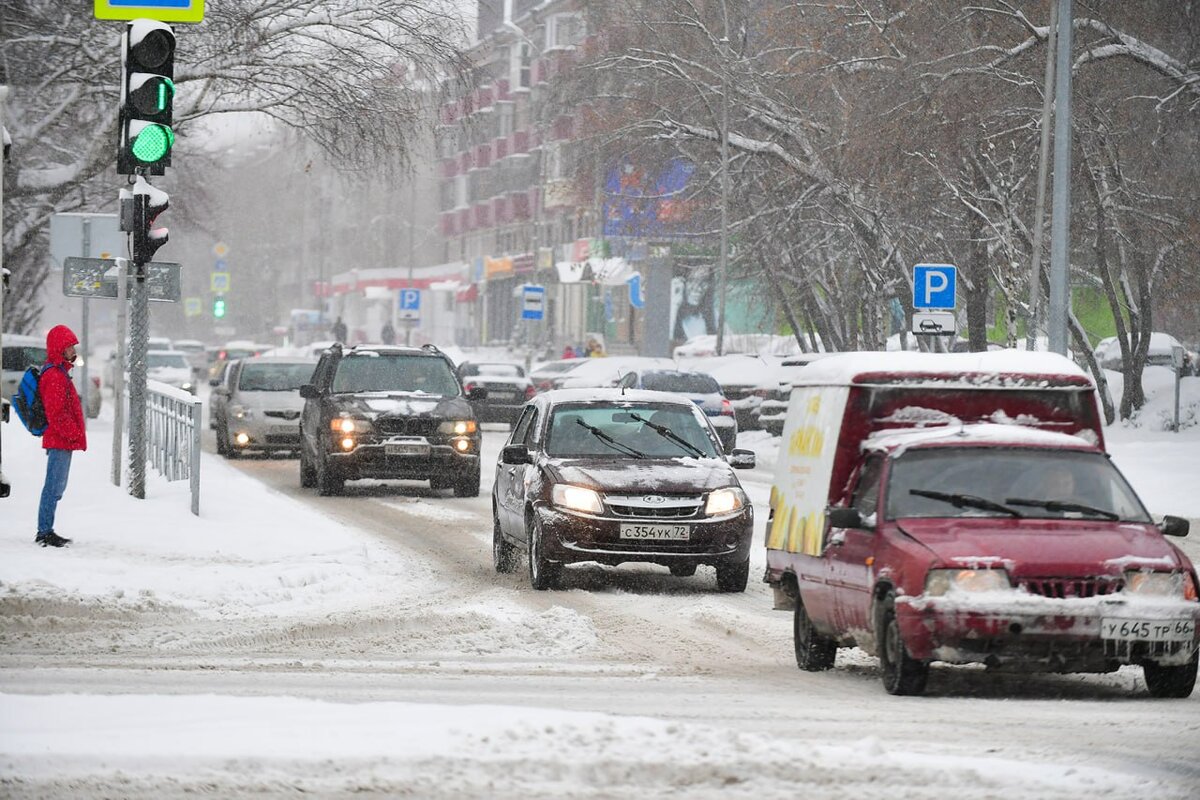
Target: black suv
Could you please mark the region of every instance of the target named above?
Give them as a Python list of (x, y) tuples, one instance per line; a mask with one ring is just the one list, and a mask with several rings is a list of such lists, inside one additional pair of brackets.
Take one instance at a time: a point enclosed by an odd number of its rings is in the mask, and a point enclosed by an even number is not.
[(486, 390), (478, 389), (466, 395), (450, 360), (435, 347), (363, 346), (345, 349), (338, 344), (323, 353), (309, 383), (300, 388), (305, 402), (301, 418), (300, 486), (317, 488), (321, 495), (340, 494), (346, 481), (360, 478), (429, 480), (432, 489), (453, 489), (457, 497), (471, 497), (479, 495), (481, 434), (469, 400), (486, 398)]

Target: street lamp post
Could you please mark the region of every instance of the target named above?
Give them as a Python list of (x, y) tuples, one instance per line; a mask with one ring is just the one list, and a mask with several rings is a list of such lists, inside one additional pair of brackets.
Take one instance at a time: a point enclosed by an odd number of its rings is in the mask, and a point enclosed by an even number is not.
[(724, 37), (719, 41), (722, 49), (721, 134), (720, 152), (721, 156), (721, 209), (720, 252), (718, 268), (718, 309), (716, 351), (718, 355), (723, 355), (726, 306), (728, 259), (728, 218), (729, 170), (728, 142), (729, 120), (729, 80), (728, 76), (729, 58), (729, 26), (727, 5), (723, 0), (722, 7), (724, 22)]

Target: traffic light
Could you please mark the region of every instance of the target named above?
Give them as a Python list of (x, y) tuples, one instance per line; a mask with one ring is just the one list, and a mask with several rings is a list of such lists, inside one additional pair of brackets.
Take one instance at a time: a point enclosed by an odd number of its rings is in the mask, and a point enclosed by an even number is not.
[(171, 150), (175, 137), (171, 126), (174, 96), (173, 69), (176, 40), (171, 26), (152, 20), (140, 19), (129, 23), (122, 39), (122, 80), (118, 124), (118, 174), (131, 175), (138, 169), (146, 169), (150, 174), (163, 175), (165, 167), (171, 165)]
[(225, 298), (221, 295), (219, 295), (213, 299), (213, 317), (219, 319), (224, 317), (226, 312)]
[(156, 251), (168, 241), (170, 232), (165, 228), (154, 228), (153, 224), (158, 216), (169, 207), (169, 197), (167, 193), (152, 186), (143, 176), (138, 176), (132, 191), (133, 201), (133, 235), (132, 258), (135, 264), (143, 264), (151, 262)]

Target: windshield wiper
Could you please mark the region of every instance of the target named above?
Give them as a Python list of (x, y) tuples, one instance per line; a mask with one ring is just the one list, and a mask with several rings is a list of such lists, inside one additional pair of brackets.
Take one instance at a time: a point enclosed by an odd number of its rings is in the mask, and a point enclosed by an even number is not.
[(1055, 512), (1071, 512), (1088, 513), (1100, 516), (1111, 521), (1116, 521), (1120, 519), (1119, 515), (1111, 511), (1073, 502), (1053, 500), (1040, 500), (1020, 498), (1006, 498), (1007, 503), (1018, 506), (1035, 507), (1043, 508)]
[(654, 423), (634, 412), (631, 412), (629, 417), (646, 425), (662, 436), (691, 452), (696, 457), (704, 457), (704, 452), (697, 447), (676, 434), (668, 428)]
[(647, 455), (630, 446), (618, 441), (600, 429), (585, 422), (581, 419), (577, 418), (575, 421), (590, 432), (594, 436), (604, 443), (619, 451), (637, 458), (647, 458)]
[(969, 507), (1000, 512), (1019, 518), (1023, 517), (1021, 513), (1003, 504), (981, 497), (967, 494), (949, 493), (917, 489), (909, 489), (910, 494), (946, 502), (957, 508)]

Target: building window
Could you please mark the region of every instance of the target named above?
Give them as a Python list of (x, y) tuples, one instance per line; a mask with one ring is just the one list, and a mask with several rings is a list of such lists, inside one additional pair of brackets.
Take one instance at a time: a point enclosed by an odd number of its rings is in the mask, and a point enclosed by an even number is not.
[(586, 30), (582, 16), (577, 13), (563, 13), (549, 16), (546, 20), (546, 49), (565, 48), (573, 47), (583, 40)]
[(516, 83), (517, 87), (528, 89), (531, 85), (532, 53), (529, 43), (522, 43), (520, 49), (518, 72), (518, 79)]

